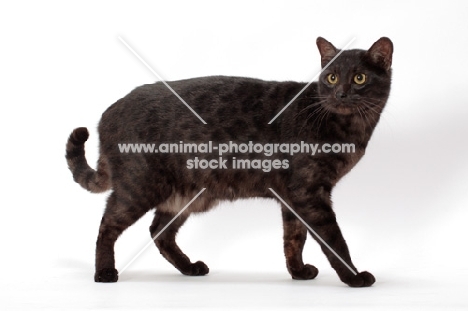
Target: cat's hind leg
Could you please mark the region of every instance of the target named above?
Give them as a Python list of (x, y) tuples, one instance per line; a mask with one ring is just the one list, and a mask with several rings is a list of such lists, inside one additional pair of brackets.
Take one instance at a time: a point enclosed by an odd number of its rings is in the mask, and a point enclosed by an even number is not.
[(94, 278), (96, 282), (116, 282), (118, 279), (118, 272), (115, 268), (114, 247), (115, 242), (122, 232), (133, 224), (147, 212), (150, 208), (145, 208), (140, 205), (136, 205), (123, 197), (118, 197), (114, 191), (108, 199), (106, 209), (101, 222), (99, 233), (96, 245), (96, 270)]
[(150, 230), (151, 235), (154, 240), (157, 247), (162, 255), (176, 268), (184, 275), (195, 276), (200, 276), (205, 275), (210, 271), (206, 264), (200, 261), (193, 263), (190, 260), (179, 248), (175, 240), (178, 230), (185, 222), (189, 215), (186, 211), (179, 216), (165, 229), (166, 225), (176, 216), (177, 213), (165, 212), (157, 210), (152, 224)]
[(283, 232), (284, 248), (284, 252), (286, 259), (287, 268), (292, 278), (298, 280), (305, 280), (314, 279), (318, 274), (318, 269), (312, 265), (303, 263), (302, 254), (307, 235), (307, 229), (297, 218), (294, 214), (289, 211), (286, 207), (282, 206)]

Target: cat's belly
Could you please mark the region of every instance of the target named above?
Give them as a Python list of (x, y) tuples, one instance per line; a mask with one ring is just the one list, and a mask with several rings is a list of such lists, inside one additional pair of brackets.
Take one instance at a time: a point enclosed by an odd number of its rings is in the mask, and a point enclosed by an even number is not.
[(187, 214), (192, 213), (198, 213), (207, 211), (218, 204), (219, 200), (213, 200), (211, 196), (203, 196), (203, 193), (197, 198), (188, 206), (187, 206), (190, 202), (197, 194), (197, 192), (191, 193), (187, 195), (181, 195), (180, 193), (174, 192), (165, 202), (156, 207), (156, 209), (162, 212), (173, 214), (178, 214), (185, 206), (187, 210), (188, 208)]
[(262, 197), (267, 197), (266, 192), (264, 191), (260, 191), (255, 195), (252, 196), (252, 192), (242, 191), (238, 191), (231, 187), (226, 187), (220, 191), (219, 189), (207, 188), (194, 200), (193, 200), (200, 192), (203, 188), (198, 191), (191, 192), (186, 195), (183, 195), (179, 192), (174, 192), (165, 202), (155, 207), (159, 211), (172, 214), (176, 214), (185, 208), (187, 210), (187, 214), (192, 213), (200, 213), (205, 212), (217, 206), (222, 201), (231, 201), (243, 198)]

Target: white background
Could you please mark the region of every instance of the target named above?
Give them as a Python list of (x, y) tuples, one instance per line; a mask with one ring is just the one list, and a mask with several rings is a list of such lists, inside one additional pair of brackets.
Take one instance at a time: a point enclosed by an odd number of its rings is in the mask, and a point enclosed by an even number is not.
[[(0, 245), (1, 249), (0, 308), (4, 310), (23, 309), (216, 309), (298, 309), (329, 310), (343, 308), (373, 310), (437, 309), (460, 310), (468, 307), (465, 280), (468, 276), (466, 243), (468, 190), (467, 175), (468, 94), (467, 89), (468, 21), (468, 2), (464, 1), (204, 1), (167, 1), (137, 1), (66, 2), (36, 1), (0, 4), (1, 199)], [(64, 158), (66, 139), (74, 127), (85, 126), (90, 129), (91, 137), (86, 146), (88, 159), (93, 164), (97, 158), (97, 124), (101, 114), (107, 107), (139, 85), (154, 82), (155, 78), (118, 40), (119, 35), (128, 41), (163, 78), (170, 80), (218, 74), (254, 77), (269, 80), (294, 80), (308, 82), (319, 69), (319, 56), (315, 43), (316, 36), (323, 36), (339, 47), (356, 37), (353, 48), (368, 48), (381, 36), (391, 37), (395, 48), (393, 63), (394, 77), (390, 100), (364, 158), (334, 191), (335, 210), (357, 268), (372, 271), (378, 281), (372, 288), (352, 289), (341, 283), (314, 241), (309, 238), (304, 257), (321, 271), (313, 281), (293, 281), (287, 272), (282, 251), (282, 232), (279, 206), (272, 201), (252, 200), (226, 204), (207, 214), (193, 217), (182, 229), (178, 239), (183, 250), (194, 260), (203, 260), (211, 267), (209, 276), (194, 278), (182, 276), (151, 246), (123, 273), (117, 284), (97, 284), (93, 282), (95, 242), (107, 195), (90, 195), (73, 182)], [(116, 248), (117, 268), (123, 267), (148, 241), (152, 212), (148, 214), (118, 239)]]

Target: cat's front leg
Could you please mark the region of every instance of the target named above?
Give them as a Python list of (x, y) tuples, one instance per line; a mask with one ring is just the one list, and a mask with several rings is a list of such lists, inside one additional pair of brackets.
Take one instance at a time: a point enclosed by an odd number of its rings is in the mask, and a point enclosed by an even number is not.
[(293, 213), (288, 208), (283, 205), (282, 210), (283, 228), (284, 252), (286, 259), (287, 268), (292, 278), (298, 280), (305, 280), (314, 279), (318, 274), (318, 269), (312, 265), (303, 263), (302, 252), (307, 236), (307, 229)]
[(299, 191), (291, 196), (292, 200), (292, 206), (290, 206), (297, 214), (308, 225), (310, 233), (321, 246), (331, 265), (335, 270), (342, 281), (352, 287), (367, 287), (372, 285), (375, 281), (374, 276), (368, 272), (358, 272), (351, 260), (348, 248), (337, 222), (335, 214), (332, 209), (330, 187), (327, 185), (316, 185), (305, 190)]

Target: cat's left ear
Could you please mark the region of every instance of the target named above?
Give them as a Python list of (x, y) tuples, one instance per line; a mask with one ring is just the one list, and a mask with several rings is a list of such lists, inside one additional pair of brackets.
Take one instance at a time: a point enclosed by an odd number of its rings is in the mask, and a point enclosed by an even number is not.
[(338, 52), (338, 49), (337, 49), (329, 42), (323, 38), (322, 37), (318, 37), (316, 41), (317, 45), (318, 48), (321, 55), (321, 64), (322, 68), (335, 57)]
[(382, 37), (377, 41), (373, 44), (366, 54), (370, 61), (376, 65), (388, 71), (391, 67), (392, 63), (393, 45), (392, 41), (386, 37)]

